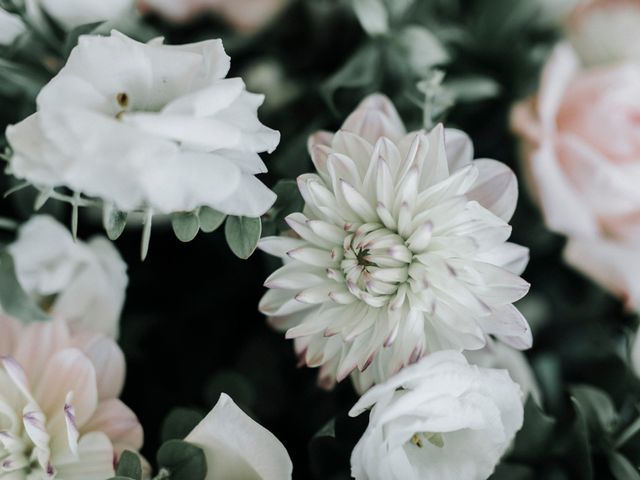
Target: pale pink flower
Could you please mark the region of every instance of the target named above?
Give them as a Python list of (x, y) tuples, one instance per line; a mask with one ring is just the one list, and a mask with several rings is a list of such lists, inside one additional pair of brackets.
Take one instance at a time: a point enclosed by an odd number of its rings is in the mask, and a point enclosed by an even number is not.
[(235, 29), (247, 33), (257, 31), (276, 17), (290, 1), (288, 0), (142, 0), (140, 4), (142, 11), (155, 11), (169, 19), (178, 22), (183, 22), (201, 13), (209, 11), (220, 16)]
[(136, 451), (141, 447), (143, 440), (142, 428), (133, 412), (118, 399), (124, 382), (125, 362), (121, 350), (110, 337), (92, 334), (71, 335), (65, 321), (56, 320), (25, 325), (5, 316), (0, 316), (0, 436), (0, 479), (60, 478), (66, 480), (103, 480), (114, 475), (114, 462), (121, 451), (125, 449)]
[(542, 207), (548, 227), (569, 236), (570, 240), (565, 253), (568, 261), (613, 292), (627, 298), (634, 307), (640, 306), (640, 285), (636, 280), (636, 273), (640, 267), (640, 115), (640, 66), (631, 63), (583, 70), (573, 49), (567, 45), (560, 45), (555, 50), (544, 71), (539, 92), (535, 98), (521, 103), (515, 107), (512, 120), (514, 130), (523, 137), (526, 163), (534, 193)]

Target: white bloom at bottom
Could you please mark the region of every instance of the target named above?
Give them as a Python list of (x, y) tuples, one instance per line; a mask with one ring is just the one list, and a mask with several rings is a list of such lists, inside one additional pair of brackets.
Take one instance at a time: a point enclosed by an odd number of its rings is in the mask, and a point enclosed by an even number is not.
[(368, 427), (352, 453), (352, 475), (357, 480), (482, 480), (488, 478), (523, 423), (523, 409), (520, 388), (511, 379), (506, 371), (482, 368), (468, 364), (463, 355), (453, 351), (441, 351), (428, 356), (418, 363), (404, 369), (386, 382), (372, 387), (354, 406), (349, 415), (356, 416), (372, 406)]
[(94, 237), (87, 242), (75, 241), (67, 229), (50, 216), (38, 214), (20, 227), (16, 241), (8, 247), (13, 258), (17, 277), (23, 289), (38, 302), (47, 304), (54, 316), (64, 318), (73, 330), (87, 330), (102, 333), (117, 338), (120, 315), (125, 299), (125, 290), (128, 283), (127, 267), (112, 243), (103, 237)]
[(205, 454), (207, 465), (207, 475), (204, 480), (285, 480), (292, 478), (292, 464), (285, 448), (274, 435), (254, 421), (239, 408), (228, 395), (223, 393), (214, 408), (194, 429), (184, 440), (201, 448)]

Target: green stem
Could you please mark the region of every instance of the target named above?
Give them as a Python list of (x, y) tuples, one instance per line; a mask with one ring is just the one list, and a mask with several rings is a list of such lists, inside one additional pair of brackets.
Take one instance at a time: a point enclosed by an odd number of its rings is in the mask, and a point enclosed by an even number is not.
[(167, 469), (163, 468), (158, 472), (158, 474), (151, 480), (163, 480), (170, 479), (171, 474), (170, 473)]
[(630, 424), (620, 435), (615, 443), (615, 448), (618, 449), (622, 447), (623, 445), (640, 431), (640, 416), (635, 421)]

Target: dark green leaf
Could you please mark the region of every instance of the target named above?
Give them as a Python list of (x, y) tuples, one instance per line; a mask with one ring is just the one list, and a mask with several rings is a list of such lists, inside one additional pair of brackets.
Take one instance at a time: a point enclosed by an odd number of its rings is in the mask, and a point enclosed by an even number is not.
[(140, 459), (137, 454), (127, 450), (126, 450), (121, 454), (116, 471), (116, 475), (135, 480), (141, 480), (143, 472)]
[(249, 258), (256, 248), (261, 235), (262, 226), (260, 218), (256, 218), (229, 216), (225, 225), (225, 235), (227, 242), (233, 253), (241, 259), (245, 259)]
[(203, 450), (196, 446), (180, 440), (169, 440), (162, 445), (157, 454), (157, 459), (159, 466), (169, 471), (171, 480), (203, 480), (207, 473), (206, 459)]
[(27, 294), (23, 289), (16, 276), (13, 259), (7, 250), (0, 252), (0, 304), (6, 313), (16, 318), (26, 322), (47, 320), (48, 317)]
[(546, 415), (530, 395), (525, 404), (524, 421), (523, 427), (518, 433), (515, 440), (511, 458), (523, 461), (534, 459), (543, 453), (548, 447), (548, 443), (553, 434), (556, 423), (555, 419)]
[(161, 430), (161, 441), (164, 442), (177, 439), (180, 440), (184, 439), (204, 417), (200, 412), (191, 409), (183, 408), (174, 408), (167, 416), (164, 421)]
[(616, 480), (640, 480), (640, 470), (632, 464), (630, 460), (618, 452), (612, 452), (609, 456), (609, 465), (611, 473)]
[(585, 416), (586, 422), (591, 432), (598, 436), (605, 434), (609, 434), (616, 428), (618, 416), (611, 398), (603, 391), (593, 387), (585, 385), (571, 387), (570, 392), (572, 397), (580, 406), (581, 410)]
[(198, 216), (201, 230), (206, 233), (210, 233), (214, 231), (220, 227), (226, 218), (226, 214), (217, 211), (211, 208), (207, 207), (202, 207), (199, 209)]
[(579, 403), (575, 398), (571, 398), (575, 413), (575, 417), (569, 433), (567, 449), (566, 455), (569, 461), (569, 465), (575, 478), (579, 478), (585, 480), (593, 480), (593, 465), (591, 453), (591, 444), (586, 417)]
[(175, 234), (178, 239), (183, 242), (189, 242), (195, 238), (200, 228), (200, 225), (198, 217), (194, 212), (180, 212), (172, 215), (172, 227)]
[(496, 468), (493, 474), (488, 480), (534, 480), (537, 478), (533, 469), (527, 466), (507, 463), (501, 463)]

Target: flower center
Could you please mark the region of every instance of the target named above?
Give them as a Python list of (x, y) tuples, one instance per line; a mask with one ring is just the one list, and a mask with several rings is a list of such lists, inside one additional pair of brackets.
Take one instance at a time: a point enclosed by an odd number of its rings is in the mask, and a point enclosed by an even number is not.
[(404, 240), (397, 234), (377, 224), (365, 224), (346, 237), (343, 245), (344, 255), (341, 265), (348, 288), (352, 294), (372, 306), (377, 307), (385, 305), (398, 290), (399, 286), (408, 280), (408, 268), (412, 258), (412, 253), (406, 246)]
[(443, 437), (441, 433), (427, 432), (422, 432), (420, 433), (415, 433), (411, 438), (410, 442), (419, 448), (423, 448), (425, 441), (430, 443), (435, 446), (439, 448), (444, 448), (444, 441)]

